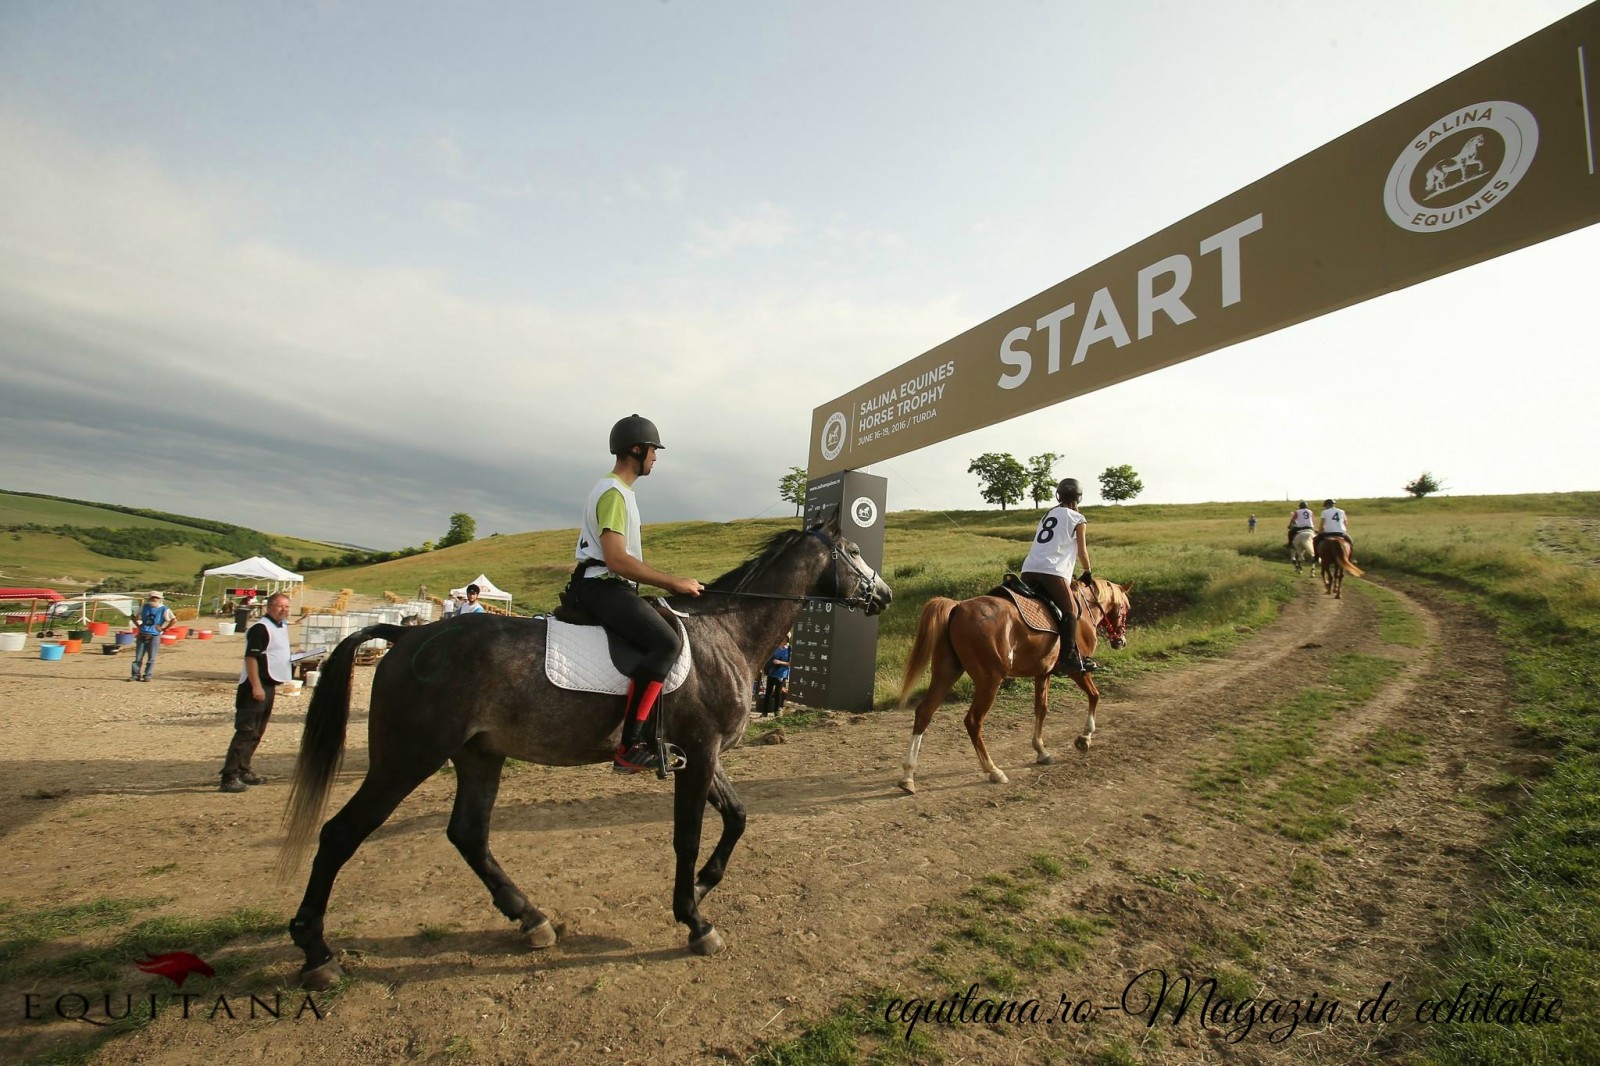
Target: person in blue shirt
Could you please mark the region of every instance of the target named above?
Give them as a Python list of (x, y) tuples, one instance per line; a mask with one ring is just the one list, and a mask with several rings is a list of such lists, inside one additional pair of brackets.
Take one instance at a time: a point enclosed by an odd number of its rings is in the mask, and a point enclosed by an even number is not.
[(146, 602), (136, 613), (134, 621), (137, 628), (135, 653), (129, 681), (150, 681), (160, 644), (161, 635), (176, 621), (172, 611), (164, 605), (162, 592), (150, 592)]
[(786, 692), (790, 671), (791, 646), (789, 638), (785, 637), (781, 645), (776, 649), (766, 668), (766, 687), (761, 717), (780, 715)]

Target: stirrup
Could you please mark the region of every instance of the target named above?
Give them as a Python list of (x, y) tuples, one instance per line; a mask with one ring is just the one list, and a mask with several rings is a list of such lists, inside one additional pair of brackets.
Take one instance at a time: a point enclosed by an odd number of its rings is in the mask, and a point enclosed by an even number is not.
[(658, 737), (654, 743), (655, 755), (655, 768), (658, 779), (665, 780), (669, 775), (687, 767), (686, 753), (679, 747)]

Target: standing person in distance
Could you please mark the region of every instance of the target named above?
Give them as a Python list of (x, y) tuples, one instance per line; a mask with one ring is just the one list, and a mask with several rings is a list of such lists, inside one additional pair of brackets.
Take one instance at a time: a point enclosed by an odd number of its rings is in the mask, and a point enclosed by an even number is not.
[(136, 631), (136, 649), (129, 681), (150, 681), (160, 644), (160, 638), (176, 621), (172, 611), (164, 605), (162, 592), (152, 591), (135, 616)]
[(576, 552), (577, 563), (569, 589), (580, 607), (647, 653), (629, 680), (620, 743), (613, 756), (613, 771), (626, 774), (662, 769), (656, 746), (643, 739), (646, 724), (656, 706), (663, 684), (680, 651), (681, 642), (675, 629), (637, 593), (640, 582), (680, 595), (699, 596), (704, 587), (698, 580), (666, 573), (644, 562), (641, 535), (642, 522), (633, 487), (638, 479), (650, 476), (663, 445), (654, 422), (635, 414), (616, 422), (609, 435), (609, 451), (615, 458), (612, 471), (597, 482), (584, 504)]
[(292, 679), (290, 642), (286, 621), (290, 608), (290, 596), (285, 593), (277, 593), (268, 598), (262, 618), (247, 630), (243, 664), (235, 699), (235, 733), (226, 753), (219, 790), (228, 793), (239, 793), (264, 780), (251, 769), (252, 759), (269, 721), (278, 685)]
[(466, 588), (466, 599), (460, 603), (455, 613), (458, 617), (473, 614), (480, 614), (485, 613), (485, 609), (479, 601), (481, 591), (480, 586), (475, 583), (471, 583)]
[(1080, 560), (1083, 564), (1082, 581), (1086, 586), (1093, 582), (1084, 529), (1087, 519), (1076, 509), (1081, 501), (1081, 490), (1076, 479), (1066, 478), (1057, 485), (1057, 504), (1040, 521), (1031, 547), (1022, 567), (1022, 578), (1030, 586), (1046, 594), (1057, 609), (1060, 622), (1062, 646), (1053, 674), (1059, 676), (1095, 669), (1094, 664), (1083, 659), (1077, 645), (1077, 611), (1070, 587), (1075, 566)]
[(780, 646), (775, 650), (766, 667), (766, 688), (762, 708), (761, 717), (780, 715), (786, 692), (790, 672), (791, 648), (790, 638), (786, 635)]

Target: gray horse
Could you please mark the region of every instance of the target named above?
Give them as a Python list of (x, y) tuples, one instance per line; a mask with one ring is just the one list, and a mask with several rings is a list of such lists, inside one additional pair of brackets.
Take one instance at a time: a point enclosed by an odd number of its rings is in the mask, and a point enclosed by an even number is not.
[[(342, 759), (356, 648), (375, 637), (394, 643), (374, 675), (368, 728), (369, 770), (355, 794), (323, 827), (304, 897), (288, 931), (306, 956), (300, 979), (306, 988), (327, 989), (343, 975), (322, 932), (334, 878), (363, 841), (386, 820), (404, 798), (448, 761), (454, 764), (458, 790), (446, 834), (487, 887), (498, 910), (520, 926), (532, 948), (553, 947), (559, 935), (555, 924), (526, 898), (496, 862), (488, 847), (490, 819), (506, 757), (560, 767), (609, 762), (619, 740), (624, 698), (556, 689), (544, 677), (546, 620), (478, 615), (416, 628), (371, 626), (343, 640), (328, 658), (309, 708), (284, 820), (287, 832), (277, 863), (280, 880), (293, 876), (308, 849)], [(693, 656), (691, 674), (658, 711), (668, 739), (686, 754), (687, 765), (675, 773), (673, 913), (688, 928), (690, 951), (707, 956), (723, 948), (722, 936), (699, 914), (699, 902), (719, 883), (745, 824), (745, 813), (719, 757), (743, 739), (751, 682), (793, 624), (806, 598), (825, 598), (876, 615), (891, 602), (891, 591), (841, 533), (836, 514), (825, 526), (780, 532), (744, 564), (713, 582), (700, 598), (674, 597), (670, 604), (683, 612)], [(696, 872), (706, 803), (722, 816), (722, 834), (705, 864)]]

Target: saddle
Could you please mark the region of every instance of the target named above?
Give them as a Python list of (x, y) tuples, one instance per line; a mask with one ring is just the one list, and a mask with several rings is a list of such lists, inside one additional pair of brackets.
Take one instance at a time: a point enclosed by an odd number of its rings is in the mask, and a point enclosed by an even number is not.
[[(586, 614), (587, 622), (577, 623), (563, 620), (560, 611), (547, 617), (546, 676), (552, 685), (566, 690), (626, 695), (630, 675), (645, 655), (643, 651)], [(680, 654), (662, 685), (662, 692), (669, 693), (681, 686), (689, 672), (692, 658), (688, 632), (679, 614), (658, 598), (651, 603), (677, 632), (681, 642)]]
[(1060, 635), (1060, 627), (1053, 603), (1044, 595), (1031, 587), (1018, 575), (1007, 572), (1000, 585), (990, 591), (988, 595), (1010, 599), (1017, 608), (1022, 619), (1029, 628), (1036, 631)]

